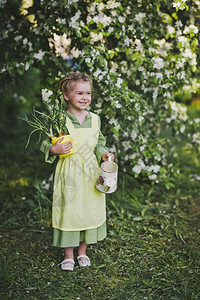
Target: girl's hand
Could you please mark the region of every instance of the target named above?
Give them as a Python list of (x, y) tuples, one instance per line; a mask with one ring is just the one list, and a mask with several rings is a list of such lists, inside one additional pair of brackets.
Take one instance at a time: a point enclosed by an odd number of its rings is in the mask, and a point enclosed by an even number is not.
[(51, 156), (56, 155), (66, 154), (70, 152), (72, 147), (72, 143), (70, 142), (71, 141), (67, 142), (61, 144), (61, 141), (65, 138), (62, 138), (56, 142), (50, 149), (50, 154)]
[(111, 161), (114, 161), (114, 155), (111, 153), (107, 153), (109, 152), (105, 153), (104, 153), (102, 157), (103, 162), (104, 161), (108, 161), (109, 159), (109, 155), (111, 157)]

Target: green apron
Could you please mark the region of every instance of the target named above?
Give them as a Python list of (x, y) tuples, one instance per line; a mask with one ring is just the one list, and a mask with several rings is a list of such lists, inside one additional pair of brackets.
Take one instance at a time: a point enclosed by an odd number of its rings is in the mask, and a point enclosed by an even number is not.
[(91, 112), (92, 122), (92, 128), (77, 128), (75, 129), (70, 119), (68, 117), (66, 125), (73, 140), (74, 154), (59, 160), (56, 167), (54, 183), (52, 214), (52, 227), (65, 231), (81, 231), (96, 228), (102, 225), (106, 219), (106, 212), (105, 195), (100, 192), (96, 189), (95, 184), (100, 172), (96, 157), (94, 153), (94, 149), (97, 143), (100, 129), (98, 123), (98, 116), (92, 113)]

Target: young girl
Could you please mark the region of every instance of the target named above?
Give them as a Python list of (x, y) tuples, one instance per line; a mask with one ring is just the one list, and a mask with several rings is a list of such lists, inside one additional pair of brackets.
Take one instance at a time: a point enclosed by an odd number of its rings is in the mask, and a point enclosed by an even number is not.
[(54, 182), (53, 202), (52, 213), (53, 239), (53, 245), (59, 247), (64, 248), (64, 259), (61, 263), (61, 270), (74, 270), (74, 247), (78, 247), (78, 264), (83, 267), (92, 265), (89, 258), (86, 254), (87, 245), (96, 243), (102, 240), (106, 237), (106, 212), (105, 195), (96, 189), (95, 184), (99, 174), (99, 168), (98, 163), (101, 159), (106, 162), (111, 155), (111, 160), (114, 160), (114, 155), (106, 151), (105, 144), (105, 139), (100, 130), (100, 121), (99, 116), (86, 110), (91, 102), (91, 96), (92, 82), (89, 76), (76, 72), (72, 72), (65, 77), (61, 82), (61, 88), (64, 98), (68, 105), (66, 113), (66, 126), (73, 140), (73, 146), (71, 142), (61, 143), (62, 139), (52, 146), (51, 142), (44, 141), (41, 146), (41, 150), (45, 153), (45, 160), (48, 162), (53, 162), (57, 155), (70, 153), (73, 147), (73, 153), (65, 158), (59, 159), (56, 168)]

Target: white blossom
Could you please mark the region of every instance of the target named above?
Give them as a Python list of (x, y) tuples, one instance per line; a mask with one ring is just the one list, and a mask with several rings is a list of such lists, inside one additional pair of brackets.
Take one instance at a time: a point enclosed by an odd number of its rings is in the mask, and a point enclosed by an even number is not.
[(186, 48), (184, 52), (183, 51), (182, 55), (187, 58), (188, 56), (188, 58), (192, 57), (193, 54), (191, 49), (190, 48)]
[(138, 87), (140, 84), (140, 80), (135, 80), (135, 83)]
[(118, 125), (118, 121), (116, 119), (112, 118), (111, 118), (108, 123), (112, 125), (113, 123), (115, 127), (116, 126)]
[(185, 75), (185, 71), (180, 71), (182, 72), (177, 73), (177, 78), (180, 79), (185, 79), (186, 73)]
[(44, 189), (49, 190), (50, 186), (50, 183), (49, 183), (44, 180), (43, 179), (42, 184)]
[(25, 64), (25, 70), (27, 71), (29, 69), (30, 65), (27, 61)]
[(81, 15), (81, 14), (80, 10), (78, 10), (75, 15), (76, 16), (72, 17), (69, 23), (69, 26), (78, 30), (79, 28), (79, 22), (78, 21)]
[(175, 32), (175, 28), (170, 25), (168, 25), (167, 28), (168, 34), (174, 34)]
[(150, 180), (155, 180), (157, 177), (157, 175), (155, 174), (148, 176)]
[(103, 39), (103, 34), (101, 32), (97, 34), (97, 33), (92, 32), (90, 33), (91, 39), (94, 43), (95, 42)]
[(200, 123), (200, 118), (195, 118), (194, 121), (197, 125), (198, 124)]
[(162, 69), (164, 66), (164, 60), (162, 58), (158, 57), (153, 57), (153, 63), (154, 61), (153, 67), (157, 69)]
[(185, 34), (189, 34), (187, 33), (194, 32), (192, 33), (197, 34), (199, 30), (197, 29), (199, 28), (192, 24), (190, 25), (185, 27), (184, 31), (182, 32)]
[(97, 5), (98, 10), (102, 11), (103, 10), (105, 6), (104, 3), (100, 2), (102, 3), (98, 3), (98, 7)]
[(32, 44), (29, 40), (28, 44), (30, 52), (31, 51), (33, 50)]
[(3, 8), (5, 5), (7, 1), (5, 0), (1, 0), (0, 3), (0, 8)]
[(138, 159), (138, 165), (143, 169), (147, 168), (146, 167), (142, 159)]
[(117, 11), (113, 10), (112, 9), (111, 14), (114, 18), (115, 17), (118, 15)]
[(122, 79), (118, 77), (117, 79), (117, 83), (114, 85), (117, 86), (119, 88), (120, 88), (123, 82), (123, 79)]
[(118, 99), (116, 102), (115, 100), (115, 107), (117, 108), (121, 108), (123, 106), (119, 103)]
[(88, 63), (92, 62), (91, 61), (91, 58), (87, 58), (89, 57), (85, 58), (85, 62)]
[(144, 118), (143, 116), (139, 116), (139, 122), (141, 122), (145, 119)]
[(154, 103), (155, 102), (157, 98), (158, 94), (158, 92), (159, 88), (157, 86), (155, 89), (154, 87), (153, 98)]
[(130, 44), (130, 40), (127, 36), (125, 40), (124, 39), (124, 43), (128, 48)]
[(45, 52), (41, 50), (40, 49), (38, 53), (35, 53), (33, 57), (39, 60), (42, 60), (44, 55), (45, 55)]
[(54, 93), (50, 90), (46, 89), (42, 89), (42, 99), (44, 103), (50, 103), (51, 101), (50, 96)]
[(0, 73), (4, 73), (6, 70), (6, 68), (4, 66), (0, 71)]
[(179, 28), (183, 26), (183, 24), (179, 19), (177, 22), (176, 20), (175, 26)]
[(192, 136), (193, 143), (194, 142), (198, 144), (200, 144), (200, 133), (198, 132), (199, 133), (194, 133)]
[(164, 89), (168, 89), (170, 85), (167, 83), (164, 84), (160, 86)]
[(143, 47), (141, 41), (142, 40), (136, 39), (135, 42), (136, 46), (136, 50), (142, 52), (143, 51)]
[(22, 40), (22, 38), (21, 34), (20, 36), (16, 36), (14, 39), (17, 43), (21, 38)]
[(107, 10), (108, 9), (112, 9), (117, 8), (122, 4), (119, 2), (115, 2), (115, 0), (109, 0), (106, 5)]
[(68, 4), (71, 5), (73, 3), (75, 3), (79, 1), (80, 0), (68, 0)]
[(176, 65), (176, 69), (178, 69), (184, 67), (185, 62), (186, 62), (185, 58), (180, 58), (182, 59), (178, 59)]
[(181, 3), (179, 2), (173, 2), (173, 7), (178, 7), (178, 9), (181, 5)]
[(108, 15), (106, 15), (102, 13), (100, 13), (100, 14), (94, 17), (93, 20), (94, 22), (98, 24), (99, 22), (103, 24), (104, 27), (109, 26), (112, 21), (112, 18), (107, 16)]
[(124, 17), (120, 16), (119, 15), (118, 20), (119, 22), (123, 24), (125, 21)]
[(130, 142), (131, 141), (122, 141), (122, 145), (125, 151), (127, 151), (127, 150), (132, 148), (132, 146)]
[(115, 30), (114, 29), (113, 27), (109, 27), (108, 30), (109, 33), (111, 33)]
[(52, 182), (53, 180), (53, 173), (51, 173), (51, 174), (48, 180), (50, 181), (48, 182)]
[(66, 24), (66, 20), (63, 18), (59, 18), (58, 21), (58, 23), (65, 25)]
[(145, 146), (144, 145), (139, 148), (140, 152), (143, 152), (145, 150)]
[(23, 43), (25, 46), (28, 42), (28, 39), (26, 37), (23, 41)]
[(132, 169), (133, 172), (139, 174), (140, 174), (141, 170), (142, 170), (141, 166), (137, 165), (135, 165)]
[(141, 13), (141, 12), (135, 15), (135, 20), (139, 22), (141, 24), (143, 20), (146, 16), (146, 13)]
[(136, 31), (132, 24), (130, 25), (128, 25), (128, 30), (132, 31), (133, 35)]
[(159, 169), (160, 171), (160, 166), (158, 165), (154, 165), (150, 166), (148, 166), (147, 165), (146, 170), (150, 172), (158, 173)]
[(185, 125), (182, 125), (180, 129), (180, 132), (183, 133), (184, 133), (185, 129)]
[(179, 36), (178, 39), (179, 42), (183, 44), (186, 44), (188, 42), (187, 38), (183, 36)]
[(130, 135), (133, 141), (134, 139), (135, 141), (136, 136), (137, 138), (137, 134), (133, 129)]
[(156, 75), (156, 78), (161, 79), (163, 79), (163, 74), (159, 72), (159, 73), (154, 74)]

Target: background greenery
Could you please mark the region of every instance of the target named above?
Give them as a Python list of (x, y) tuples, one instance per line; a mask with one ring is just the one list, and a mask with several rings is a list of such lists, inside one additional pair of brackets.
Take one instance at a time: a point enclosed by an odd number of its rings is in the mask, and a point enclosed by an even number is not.
[[(93, 262), (91, 268), (81, 269), (76, 265), (74, 273), (62, 272), (57, 264), (64, 258), (61, 250), (51, 247), (52, 236), (51, 221), (52, 173), (56, 165), (45, 164), (37, 142), (37, 136), (34, 136), (28, 149), (24, 149), (30, 128), (18, 117), (30, 113), (33, 105), (41, 108), (41, 89), (48, 88), (57, 92), (59, 78), (67, 71), (71, 69), (69, 65), (63, 63), (63, 58), (50, 51), (47, 41), (54, 29), (59, 35), (66, 30), (66, 26), (78, 10), (85, 11), (82, 20), (86, 21), (86, 8), (93, 4), (108, 4), (108, 1), (36, 1), (28, 10), (28, 16), (20, 13), (21, 1), (0, 1), (2, 25), (1, 31), (0, 58), (2, 63), (0, 92), (1, 96), (0, 127), (2, 141), (0, 149), (0, 192), (1, 196), (0, 251), (1, 255), (0, 272), (0, 299), (146, 299), (200, 299), (199, 278), (200, 261), (199, 248), (200, 244), (199, 231), (199, 200), (199, 145), (193, 142), (192, 136), (198, 132), (199, 107), (198, 64), (195, 70), (188, 60), (181, 70), (174, 68), (175, 72), (170, 79), (166, 79), (166, 83), (170, 82), (171, 101), (175, 101), (187, 108), (188, 119), (186, 123), (179, 118), (181, 114), (176, 114), (176, 120), (166, 126), (163, 120), (175, 114), (172, 110), (163, 108), (169, 99), (162, 98), (166, 91), (161, 91), (155, 106), (153, 104), (152, 92), (145, 93), (131, 81), (132, 76), (141, 79), (138, 70), (134, 69), (133, 65), (145, 67), (147, 87), (155, 87), (159, 83), (154, 76), (148, 75), (152, 70), (147, 44), (152, 45), (156, 34), (160, 38), (164, 35), (174, 46), (168, 53), (165, 62), (173, 59), (177, 62), (182, 56), (175, 36), (167, 36), (166, 28), (168, 21), (162, 23), (165, 13), (171, 17), (170, 26), (175, 26), (177, 17), (185, 26), (189, 26), (192, 19), (197, 27), (199, 23), (198, 8), (196, 1), (186, 1), (190, 10), (177, 10), (172, 4), (185, 1), (176, 1), (170, 4), (166, 1), (155, 1), (152, 7), (150, 1), (126, 1), (116, 8), (117, 16), (125, 14), (125, 8), (133, 3), (136, 7), (127, 19), (126, 26), (131, 25), (136, 14), (151, 12), (154, 21), (152, 29), (152, 39), (146, 38), (143, 46), (146, 50), (144, 56), (130, 47), (136, 56), (130, 58), (129, 46), (124, 54), (123, 42), (127, 36), (118, 36), (123, 28), (120, 22), (115, 24), (113, 36), (108, 36), (106, 47), (110, 46), (109, 58), (106, 50), (101, 49), (98, 62), (91, 66), (79, 57), (76, 61), (83, 70), (89, 72), (91, 67), (105, 71), (104, 64), (106, 59), (110, 65), (106, 77), (111, 73), (112, 61), (119, 64), (117, 72), (112, 74), (108, 93), (103, 95), (105, 100), (108, 94), (113, 97), (102, 106), (103, 130), (109, 140), (116, 145), (117, 161), (120, 165), (119, 184), (118, 190), (107, 198), (107, 213), (108, 237), (104, 242), (89, 247), (88, 254)], [(125, 126), (131, 123), (129, 133), (133, 131), (132, 125), (138, 124), (142, 138), (155, 124), (160, 133), (154, 131), (146, 141), (142, 139), (131, 141), (131, 147), (138, 147), (138, 160), (129, 158), (130, 165), (119, 158), (124, 155), (131, 155), (131, 149), (119, 151), (121, 143), (130, 139), (116, 125)], [(167, 159), (162, 166), (165, 176), (159, 175), (157, 183), (147, 177), (153, 175), (145, 171), (139, 174), (128, 171), (126, 166), (134, 167), (142, 158), (149, 167), (158, 163), (153, 157), (166, 154)], [(84, 48), (89, 59), (91, 46), (98, 50), (102, 40), (94, 42), (84, 26), (82, 36), (73, 26), (70, 30), (74, 45)], [(93, 109), (98, 109), (106, 78), (101, 82), (92, 74), (95, 87)], [(146, 111), (146, 107), (153, 107), (153, 120), (146, 114), (146, 122), (140, 124), (128, 121), (127, 116), (132, 114), (136, 119)], [(175, 79), (176, 74), (184, 70), (191, 79), (188, 90), (183, 89), (184, 81)], [(97, 34), (102, 33), (105, 40), (108, 27), (89, 23), (90, 32)], [(121, 58), (128, 61), (128, 67), (131, 71), (127, 78), (120, 63)], [(30, 30), (33, 24), (33, 14), (37, 20), (39, 35)], [(34, 54), (45, 50), (44, 60), (33, 59)], [(200, 50), (194, 42), (192, 50), (198, 59)], [(125, 81), (120, 88), (115, 87), (118, 77)], [(156, 149), (156, 140), (163, 141), (163, 149)], [(107, 123), (106, 115), (118, 122), (111, 124)], [(190, 44), (199, 37), (190, 33)], [(59, 17), (66, 20), (66, 25), (56, 21)], [(25, 38), (31, 41), (33, 50), (26, 44)], [(177, 135), (184, 124), (186, 128), (183, 134)], [(139, 28), (137, 38), (141, 38), (143, 30)], [(71, 2), (71, 11), (63, 8)], [(143, 146), (147, 147), (144, 154), (139, 148)], [(150, 27), (148, 20), (144, 19), (146, 28)], [(136, 103), (128, 102), (134, 96)], [(134, 108), (138, 102), (139, 112)], [(21, 40), (14, 39), (21, 34)], [(118, 52), (114, 50), (117, 42)], [(95, 11), (98, 16), (98, 10), (96, 6)], [(138, 29), (141, 25), (134, 24)], [(123, 96), (126, 100), (126, 107)]]

